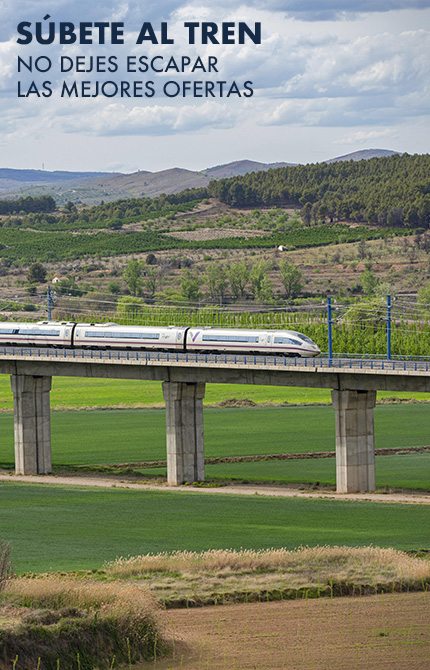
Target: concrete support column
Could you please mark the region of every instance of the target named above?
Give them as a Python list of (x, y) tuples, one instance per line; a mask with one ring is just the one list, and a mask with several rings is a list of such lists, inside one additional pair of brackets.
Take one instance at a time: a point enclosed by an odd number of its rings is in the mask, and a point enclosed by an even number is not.
[(169, 485), (179, 485), (184, 483), (204, 480), (204, 445), (203, 422), (203, 400), (205, 393), (205, 383), (163, 382), (163, 395), (166, 402), (167, 468), (167, 479)]
[(376, 400), (376, 391), (332, 390), (332, 401), (335, 411), (336, 435), (336, 470), (337, 492), (344, 493), (375, 490), (375, 459), (374, 436), (374, 420), (373, 411)]
[(50, 394), (52, 378), (47, 376), (11, 375), (11, 383), (14, 399), (15, 466), (16, 474), (47, 474), (52, 470), (51, 454), (50, 407)]

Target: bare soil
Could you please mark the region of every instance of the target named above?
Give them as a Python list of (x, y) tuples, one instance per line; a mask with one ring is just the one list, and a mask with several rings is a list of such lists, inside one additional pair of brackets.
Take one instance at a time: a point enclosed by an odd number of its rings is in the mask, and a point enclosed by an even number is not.
[(182, 610), (170, 610), (164, 614), (164, 636), (171, 640), (173, 654), (157, 661), (137, 666), (141, 670), (149, 668), (156, 670), (302, 670), (379, 670), (385, 668), (392, 670), (424, 670), (430, 669), (430, 593), (405, 593), (329, 600), (325, 599), (245, 604)]
[(87, 486), (103, 488), (122, 488), (140, 490), (155, 490), (194, 493), (204, 493), (210, 495), (220, 494), (245, 495), (256, 495), (282, 497), (313, 498), (322, 498), (338, 500), (364, 500), (383, 503), (425, 504), (430, 506), (430, 493), (410, 491), (375, 493), (371, 492), (340, 494), (330, 489), (308, 490), (301, 490), (293, 487), (265, 485), (243, 485), (237, 484), (212, 487), (186, 485), (170, 487), (166, 482), (155, 484), (138, 481), (134, 478), (121, 477), (105, 475), (101, 476), (89, 476), (72, 474), (54, 475), (17, 475), (8, 471), (0, 470), (0, 481), (79, 486)]
[(217, 239), (237, 237), (246, 237), (244, 238), (263, 236), (267, 235), (267, 232), (263, 231), (235, 229), (236, 228), (201, 228), (196, 230), (186, 231), (175, 231), (167, 233), (165, 235), (181, 239), (188, 240), (203, 241), (213, 239)]

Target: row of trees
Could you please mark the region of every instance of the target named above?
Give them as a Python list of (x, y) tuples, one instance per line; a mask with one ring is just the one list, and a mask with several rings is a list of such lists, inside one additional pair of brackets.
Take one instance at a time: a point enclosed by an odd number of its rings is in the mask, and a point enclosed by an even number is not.
[[(261, 304), (270, 304), (275, 298), (290, 301), (298, 297), (304, 288), (306, 280), (299, 268), (286, 260), (281, 260), (275, 267), (272, 262), (263, 259), (249, 264), (245, 260), (229, 264), (210, 263), (203, 272), (190, 269), (191, 263), (187, 257), (176, 257), (172, 262), (158, 265), (154, 254), (148, 254), (146, 261), (130, 260), (124, 268), (121, 277), (132, 297), (128, 302), (143, 296), (146, 300), (163, 304), (194, 304), (203, 300), (212, 304), (224, 304), (254, 300)], [(367, 262), (365, 271), (360, 274), (358, 287), (366, 297), (383, 296), (396, 293), (394, 285), (380, 280), (371, 269), (371, 262)], [(57, 295), (69, 295), (78, 297), (96, 291), (89, 283), (78, 283), (73, 276), (69, 276), (54, 285)], [(37, 293), (37, 285), (46, 282), (47, 272), (43, 264), (37, 262), (30, 266), (27, 278), (29, 283), (27, 289), (30, 294)], [(109, 295), (118, 296), (124, 293), (124, 284), (117, 279), (110, 279), (106, 288)], [(171, 284), (166, 286), (166, 275), (171, 273), (172, 268), (179, 268), (183, 271), (178, 275), (175, 289)], [(282, 287), (282, 291), (275, 291), (274, 278)]]
[[(127, 265), (123, 273), (123, 277), (128, 289), (133, 296), (141, 296), (144, 288), (148, 296), (152, 301), (156, 296), (158, 301), (170, 303), (179, 302), (195, 303), (202, 299), (204, 295), (202, 288), (205, 287), (205, 295), (211, 302), (223, 304), (227, 301), (243, 300), (251, 298), (263, 303), (273, 301), (274, 285), (268, 274), (272, 271), (272, 263), (264, 260), (249, 264), (245, 261), (228, 264), (220, 264), (210, 263), (203, 274), (185, 267), (181, 275), (177, 289), (168, 288), (160, 291), (163, 277), (160, 269), (132, 259)], [(298, 296), (304, 285), (304, 278), (300, 270), (293, 264), (283, 260), (279, 264), (280, 281), (284, 289), (284, 299), (290, 300)], [(120, 287), (118, 282), (112, 281), (108, 287), (115, 293), (119, 292)]]
[(225, 179), (213, 181), (207, 186), (209, 194), (230, 205), (241, 207), (288, 204), (302, 208), (302, 217), (308, 225), (311, 221), (342, 220), (362, 222), (393, 227), (403, 226), (428, 228), (430, 224), (430, 155), (397, 155), (367, 160), (292, 166)]
[(14, 200), (0, 200), (0, 215), (39, 213), (46, 213), (53, 212), (56, 208), (56, 203), (53, 197), (48, 195), (42, 195), (41, 197), (30, 197), (32, 196), (21, 197)]

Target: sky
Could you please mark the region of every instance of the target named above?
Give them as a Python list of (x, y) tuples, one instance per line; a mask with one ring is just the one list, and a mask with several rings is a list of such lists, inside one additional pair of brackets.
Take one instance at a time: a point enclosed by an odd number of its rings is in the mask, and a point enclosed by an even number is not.
[[(133, 172), (139, 170), (156, 171), (176, 167), (198, 170), (244, 158), (264, 162), (314, 163), (369, 147), (412, 153), (430, 152), (430, 0), (245, 0), (241, 2), (222, 0), (182, 2), (178, 0), (44, 0), (42, 9), (38, 0), (0, 0), (0, 167), (61, 170)], [(244, 44), (189, 44), (184, 22), (244, 22), (251, 27), (261, 22), (261, 45), (246, 39)], [(58, 28), (59, 22), (101, 22), (124, 22), (124, 44), (59, 45)], [(96, 82), (114, 81), (105, 89), (110, 93), (117, 84), (138, 81), (153, 81), (154, 97), (61, 97), (63, 82), (85, 84), (90, 94), (96, 94)], [(208, 70), (208, 58), (216, 59), (217, 72), (127, 73), (127, 56), (143, 56), (158, 57), (157, 65), (186, 57), (193, 63), (198, 57)], [(165, 96), (162, 89), (169, 80), (168, 91), (186, 81), (216, 82), (225, 80), (227, 91), (234, 81), (241, 94), (219, 97)], [(57, 36), (53, 44), (17, 44), (19, 22), (31, 21), (33, 36), (35, 23), (42, 22), (46, 35), (48, 22), (55, 22)], [(91, 57), (116, 57), (117, 72), (61, 72), (60, 65), (81, 58), (82, 70), (90, 69)], [(175, 44), (135, 44), (143, 22), (150, 22), (159, 39), (161, 22), (167, 23), (169, 37)], [(42, 70), (50, 58), (51, 66), (46, 73), (17, 68), (18, 59), (38, 61)], [(51, 96), (42, 96), (44, 81), (50, 81)], [(26, 95), (33, 81), (38, 93)], [(246, 82), (254, 95), (245, 98)]]

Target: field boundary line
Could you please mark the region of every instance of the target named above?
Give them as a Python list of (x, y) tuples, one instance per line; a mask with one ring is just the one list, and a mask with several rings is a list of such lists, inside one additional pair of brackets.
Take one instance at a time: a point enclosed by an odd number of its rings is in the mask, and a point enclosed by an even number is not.
[(188, 485), (170, 487), (166, 485), (153, 485), (139, 482), (109, 479), (98, 477), (39, 475), (17, 475), (10, 473), (8, 474), (0, 474), (0, 482), (50, 485), (71, 486), (157, 491), (168, 493), (175, 493), (237, 495), (256, 495), (289, 498), (314, 498), (331, 500), (376, 502), (381, 503), (421, 504), (430, 505), (430, 494), (422, 493), (415, 494), (407, 493), (361, 493), (339, 494), (332, 491), (304, 491), (297, 489), (289, 489), (273, 486), (261, 486), (237, 485), (214, 487), (195, 487)]

